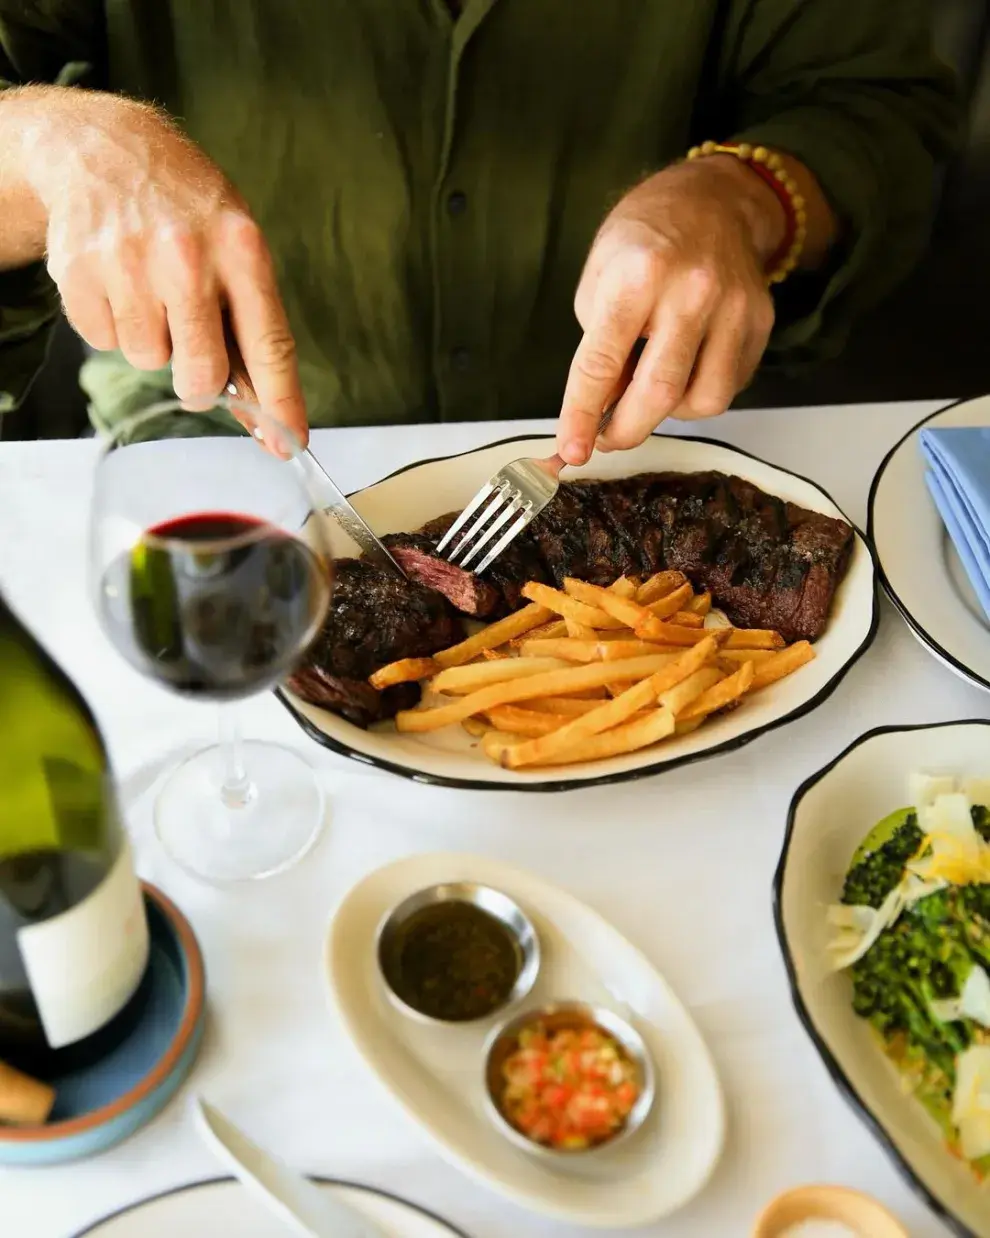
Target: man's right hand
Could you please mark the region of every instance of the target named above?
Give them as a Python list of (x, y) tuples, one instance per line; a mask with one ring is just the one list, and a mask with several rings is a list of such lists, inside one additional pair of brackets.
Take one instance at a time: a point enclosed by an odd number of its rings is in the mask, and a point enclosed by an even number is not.
[(2, 100), (0, 116), (21, 125), (22, 171), (45, 215), (47, 265), (73, 327), (96, 350), (118, 349), (137, 369), (155, 370), (171, 362), (176, 395), (192, 406), (208, 407), (225, 386), (229, 369), (221, 312), (226, 308), (253, 388), (262, 407), (306, 442), (308, 435), (293, 338), (278, 291), (272, 258), (260, 229), (222, 171), (166, 117), (153, 108), (115, 96), (57, 88), (25, 88)]

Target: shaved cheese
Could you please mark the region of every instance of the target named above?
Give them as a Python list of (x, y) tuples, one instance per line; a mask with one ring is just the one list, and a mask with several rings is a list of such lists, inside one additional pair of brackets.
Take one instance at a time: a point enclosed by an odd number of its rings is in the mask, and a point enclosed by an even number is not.
[(904, 906), (903, 894), (899, 886), (890, 891), (880, 908), (876, 909), (867, 906), (838, 904), (829, 907), (826, 914), (828, 924), (839, 930), (826, 946), (832, 969), (838, 971), (850, 967), (865, 955), (884, 930), (895, 922)]
[(955, 1060), (956, 1080), (953, 1098), (952, 1121), (959, 1131), (961, 1152), (966, 1159), (971, 1160), (990, 1154), (990, 1045), (973, 1045), (958, 1055)]
[(930, 1009), (934, 1018), (941, 1022), (950, 1022), (966, 1017), (986, 1027), (990, 1027), (990, 978), (981, 966), (974, 964), (958, 997), (930, 1002)]
[(952, 775), (938, 775), (917, 771), (910, 774), (908, 779), (909, 801), (917, 810), (933, 803), (938, 796), (951, 794), (957, 790), (956, 781)]
[(954, 885), (960, 885), (990, 881), (990, 849), (974, 827), (968, 798), (962, 792), (937, 797), (931, 805), (918, 809), (919, 824), (925, 836), (930, 851), (921, 858), (911, 861), (907, 867), (913, 873), (926, 879), (943, 879)]

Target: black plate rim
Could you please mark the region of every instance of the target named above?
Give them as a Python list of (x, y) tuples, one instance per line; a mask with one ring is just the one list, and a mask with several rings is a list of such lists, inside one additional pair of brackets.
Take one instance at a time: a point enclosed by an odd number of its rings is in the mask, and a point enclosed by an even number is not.
[[(153, 1194), (141, 1200), (135, 1201), (109, 1213), (74, 1233), (70, 1238), (86, 1238), (117, 1219), (170, 1196), (224, 1184), (236, 1183), (237, 1179), (231, 1176), (221, 1176), (179, 1185)], [(431, 1210), (393, 1193), (365, 1183), (319, 1175), (307, 1175), (311, 1181), (324, 1185), (330, 1185), (359, 1190), (400, 1204), (445, 1227), (454, 1238), (470, 1238), (465, 1232)]]
[(855, 750), (874, 739), (884, 735), (938, 730), (950, 727), (975, 726), (990, 728), (990, 719), (969, 718), (930, 723), (879, 726), (862, 733), (830, 761), (803, 781), (791, 799), (784, 838), (772, 885), (772, 906), (775, 931), (785, 971), (792, 1004), (799, 1020), (836, 1088), (856, 1115), (872, 1134), (907, 1184), (932, 1212), (960, 1238), (979, 1238), (925, 1184), (906, 1158), (897, 1148), (884, 1125), (861, 1097), (815, 1026), (800, 990), (795, 962), (783, 921), (782, 894), (798, 809), (806, 794), (825, 778)]
[(875, 473), (869, 491), (867, 507), (867, 538), (873, 550), (878, 577), (884, 591), (902, 617), (924, 646), (969, 683), (990, 691), (990, 680), (969, 668), (941, 645), (914, 617), (896, 591), (887, 576), (875, 537), (875, 503), (883, 477), (893, 457), (910, 438), (915, 435), (929, 422), (951, 410), (987, 397), (965, 397), (951, 402), (922, 418), (899, 438), (885, 455)]
[[(429, 773), (379, 756), (373, 756), (323, 732), (298, 711), (279, 687), (275, 695), (305, 733), (317, 743), (338, 755), (422, 785), (444, 788), (487, 792), (550, 793), (615, 785), (643, 779), (739, 750), (777, 729), (809, 714), (831, 696), (849, 672), (868, 650), (876, 638), (880, 617), (877, 562), (872, 543), (822, 486), (803, 475), (777, 465), (741, 448), (705, 436), (689, 435), (666, 435), (655, 433), (652, 437), (685, 440), (727, 450), (810, 485), (827, 500), (850, 526), (872, 564), (874, 583), (871, 621), (864, 640), (832, 678), (811, 698), (788, 713), (762, 726), (703, 751), (657, 761), (630, 770), (574, 779), (552, 779), (516, 784)], [(495, 447), (549, 437), (541, 434), (524, 434), (490, 442), (462, 452), (415, 461), (348, 495), (353, 498), (370, 489), (416, 468), (469, 456)]]

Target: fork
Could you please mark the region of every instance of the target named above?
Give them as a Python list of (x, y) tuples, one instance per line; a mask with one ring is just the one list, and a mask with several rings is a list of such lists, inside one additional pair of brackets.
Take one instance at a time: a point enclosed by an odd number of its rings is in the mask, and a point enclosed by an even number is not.
[[(483, 505), (487, 504), (446, 556), (449, 562), (466, 569), (497, 536), (502, 534), (472, 570), (477, 574), (484, 572), (555, 496), (559, 487), (559, 475), (566, 463), (558, 453), (545, 459), (519, 458), (502, 467), (479, 489), (437, 546), (438, 553), (442, 553)], [(595, 437), (602, 433), (611, 421), (617, 400), (604, 411)]]

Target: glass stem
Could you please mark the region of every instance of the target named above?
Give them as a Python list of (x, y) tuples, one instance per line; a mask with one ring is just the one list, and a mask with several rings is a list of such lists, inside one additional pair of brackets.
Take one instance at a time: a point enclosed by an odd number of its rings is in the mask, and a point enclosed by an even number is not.
[(244, 808), (253, 798), (256, 791), (245, 770), (239, 712), (235, 706), (221, 706), (219, 714), (219, 735), (223, 764), (223, 779), (221, 787), (221, 797), (225, 806), (231, 809)]

